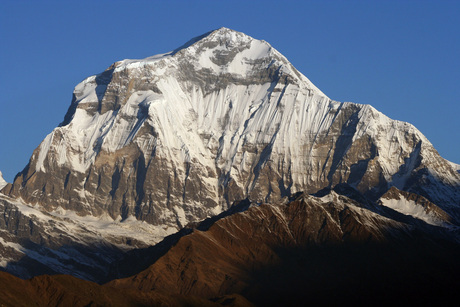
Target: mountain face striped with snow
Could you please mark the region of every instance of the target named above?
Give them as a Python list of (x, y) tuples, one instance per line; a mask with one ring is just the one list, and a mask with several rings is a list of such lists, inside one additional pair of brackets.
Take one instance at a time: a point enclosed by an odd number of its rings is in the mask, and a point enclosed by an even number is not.
[(377, 200), (392, 187), (422, 196), (441, 209), (454, 221), (459, 222), (460, 178), (458, 166), (443, 159), (424, 136), (412, 125), (389, 118), (368, 105), (332, 101), (290, 64), (287, 59), (266, 42), (226, 28), (221, 28), (194, 39), (175, 51), (139, 60), (125, 60), (115, 63), (103, 73), (89, 77), (76, 86), (72, 102), (63, 122), (47, 136), (34, 152), (27, 167), (2, 192), (31, 204), (38, 204), (49, 211), (61, 209), (75, 211), (80, 215), (102, 216), (107, 213), (112, 219), (133, 217), (157, 226), (177, 228), (219, 213), (226, 209), (235, 201), (247, 198), (254, 202), (271, 202), (299, 191), (312, 193), (346, 183), (373, 200)]

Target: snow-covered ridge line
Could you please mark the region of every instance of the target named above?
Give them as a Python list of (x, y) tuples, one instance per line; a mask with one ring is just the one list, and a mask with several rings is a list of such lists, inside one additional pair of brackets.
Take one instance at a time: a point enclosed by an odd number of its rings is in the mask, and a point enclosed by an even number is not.
[(160, 54), (152, 56), (142, 59), (126, 59), (117, 62), (112, 65), (114, 68), (114, 73), (116, 73), (126, 69), (136, 69), (145, 67), (145, 65), (151, 65), (163, 59), (165, 59), (171, 57), (172, 52), (167, 52), (169, 53)]

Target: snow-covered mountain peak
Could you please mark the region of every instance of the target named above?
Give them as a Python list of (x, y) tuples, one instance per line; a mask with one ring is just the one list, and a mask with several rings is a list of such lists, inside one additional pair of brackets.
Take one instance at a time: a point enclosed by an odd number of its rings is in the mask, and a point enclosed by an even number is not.
[(235, 76), (250, 77), (256, 74), (260, 74), (260, 70), (268, 70), (272, 69), (281, 74), (289, 75), (294, 79), (301, 79), (308, 80), (297, 71), (284, 56), (264, 40), (259, 40), (240, 32), (223, 27), (210, 32), (193, 40), (193, 43), (178, 51), (177, 54), (186, 56), (188, 60), (192, 59), (196, 59), (195, 68), (198, 69), (204, 68), (220, 74), (231, 74)]
[(200, 58), (207, 57), (217, 66), (225, 66), (231, 64), (235, 59), (235, 57), (238, 53), (244, 53), (241, 57), (236, 59), (236, 60), (243, 61), (244, 59), (251, 60), (263, 59), (268, 57), (273, 54), (272, 47), (267, 42), (255, 39), (245, 34), (225, 28), (221, 28), (212, 32), (198, 40), (193, 44), (177, 53), (184, 52), (189, 56), (192, 54), (198, 55)]
[[(392, 120), (368, 105), (332, 101), (291, 65), (288, 60), (266, 42), (226, 28), (221, 28), (193, 39), (174, 51), (138, 60), (122, 60), (100, 74), (88, 78), (75, 87), (74, 98), (63, 123), (45, 138), (30, 160), (30, 164), (12, 186), (10, 194), (31, 203), (41, 203), (53, 210), (59, 206), (85, 214), (98, 215), (108, 211), (110, 216), (127, 218), (133, 215), (152, 224), (182, 227), (190, 222), (220, 213), (234, 201), (248, 198), (256, 202), (272, 201), (298, 191), (315, 192), (344, 182), (372, 197), (378, 197), (393, 185), (402, 190), (414, 189), (420, 184), (426, 190), (416, 191), (437, 205), (454, 204), (459, 198), (460, 175), (455, 167), (443, 160), (424, 136), (410, 124)], [(439, 185), (446, 189), (440, 193)], [(431, 187), (424, 183), (429, 179)]]
[(187, 53), (187, 51), (197, 52), (199, 53), (209, 49), (216, 51), (225, 49), (229, 51), (236, 49), (236, 51), (241, 51), (250, 47), (250, 44), (255, 41), (260, 42), (260, 47), (265, 48), (264, 51), (272, 48), (268, 43), (262, 40), (258, 40), (246, 34), (227, 28), (223, 27), (218, 29), (217, 29), (196, 37), (190, 40), (186, 43), (168, 54), (173, 55)]
[[(187, 57), (187, 61), (199, 60), (201, 64), (210, 60), (217, 66), (225, 66), (231, 62), (237, 53), (244, 51), (246, 49), (251, 49), (251, 52), (245, 52), (245, 59), (255, 60), (261, 58), (265, 58), (271, 55), (272, 48), (267, 42), (254, 39), (246, 34), (222, 27), (222, 28), (203, 34), (192, 39), (180, 47), (172, 51), (165, 53), (152, 56), (142, 59), (126, 59), (115, 63), (108, 69), (115, 68), (115, 71), (120, 71), (127, 68), (130, 69), (148, 64), (152, 64), (162, 59), (174, 57), (177, 58)], [(210, 66), (205, 64), (204, 66)]]
[(210, 83), (218, 83), (216, 78), (230, 80), (237, 84), (246, 83), (255, 83), (259, 84), (270, 83), (275, 79), (282, 79), (286, 82), (300, 85), (321, 96), (326, 96), (303, 75), (295, 69), (291, 63), (279, 52), (264, 40), (259, 40), (240, 32), (223, 27), (192, 39), (182, 46), (170, 52), (156, 55), (142, 59), (126, 59), (115, 63), (106, 71), (114, 74), (121, 73), (132, 75), (135, 71), (148, 69), (152, 70), (151, 74), (159, 75), (170, 75), (172, 70), (172, 74), (177, 74), (177, 67), (181, 71), (179, 78)]
[(244, 33), (233, 30), (225, 27), (220, 28), (209, 32), (208, 33), (198, 37), (196, 40), (197, 42), (201, 41), (212, 42), (210, 41), (217, 42), (221, 45), (225, 45), (229, 47), (235, 46), (239, 44), (246, 44), (256, 39)]

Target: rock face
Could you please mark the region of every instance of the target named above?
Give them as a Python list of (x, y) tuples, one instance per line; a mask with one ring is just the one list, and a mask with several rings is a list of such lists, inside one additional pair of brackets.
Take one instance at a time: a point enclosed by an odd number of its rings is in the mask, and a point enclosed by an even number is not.
[(161, 231), (155, 226), (133, 219), (124, 221), (114, 220), (107, 216), (97, 217), (80, 217), (71, 212), (43, 212), (39, 206), (33, 207), (22, 202), (0, 195), (0, 267), (4, 270), (22, 278), (28, 278), (43, 274), (68, 274), (88, 280), (99, 282), (106, 281), (113, 262), (121, 259), (126, 252), (133, 249), (145, 248), (154, 244), (173, 231)]
[(88, 78), (76, 86), (71, 105), (62, 124), (50, 133), (34, 152), (27, 167), (2, 192), (12, 197), (20, 197), (28, 203), (41, 205), (47, 210), (63, 209), (76, 211), (81, 215), (99, 216), (108, 213), (112, 218), (133, 216), (152, 224), (180, 228), (191, 222), (215, 215), (226, 209), (235, 201), (247, 198), (255, 202), (271, 202), (299, 191), (311, 193), (343, 183), (348, 184), (375, 201), (392, 187), (421, 195), (450, 215), (455, 223), (459, 222), (460, 176), (456, 166), (440, 157), (428, 140), (412, 125), (390, 119), (370, 106), (332, 101), (291, 65), (286, 58), (267, 43), (229, 29), (221, 28), (201, 36), (172, 52), (140, 60), (125, 60), (114, 64), (103, 73)]

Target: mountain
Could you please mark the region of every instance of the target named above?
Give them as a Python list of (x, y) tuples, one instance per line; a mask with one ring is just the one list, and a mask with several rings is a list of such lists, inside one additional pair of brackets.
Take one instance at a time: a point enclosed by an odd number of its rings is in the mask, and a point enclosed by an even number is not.
[[(315, 276), (326, 282), (311, 264), (320, 259), (319, 267), (327, 271), (327, 280), (335, 280), (329, 267), (335, 268), (344, 276), (364, 277), (363, 290), (367, 283), (380, 285), (372, 276), (382, 275), (389, 281), (394, 281), (388, 273), (407, 266), (403, 281), (421, 283), (408, 277), (421, 268), (432, 267), (422, 279), (430, 285), (440, 276), (452, 281), (452, 272), (458, 272), (451, 255), (458, 255), (460, 212), (460, 166), (443, 159), (424, 136), (411, 124), (390, 119), (369, 105), (332, 101), (290, 64), (288, 60), (266, 42), (226, 28), (221, 28), (193, 39), (177, 50), (140, 60), (125, 60), (115, 63), (102, 73), (87, 78), (75, 87), (71, 104), (61, 124), (50, 133), (34, 151), (27, 166), (0, 191), (0, 265), (6, 271), (23, 278), (46, 274), (69, 274), (87, 281), (102, 283), (118, 279), (108, 284), (125, 289), (157, 290), (208, 299), (236, 293), (260, 304), (261, 289), (301, 291), (304, 279), (311, 288)], [(342, 277), (334, 281), (336, 289), (345, 288), (350, 279)], [(361, 271), (363, 263), (366, 268), (382, 265), (382, 270)], [(392, 268), (391, 264), (404, 257), (412, 259)], [(300, 273), (291, 279), (283, 270)], [(355, 260), (352, 251), (362, 253)], [(440, 262), (455, 268), (451, 272)], [(283, 282), (290, 286), (277, 288)]]
[(71, 105), (62, 123), (50, 133), (34, 152), (28, 165), (3, 192), (14, 198), (20, 197), (27, 203), (38, 204), (50, 212), (59, 208), (75, 211), (80, 215), (100, 216), (107, 213), (112, 219), (134, 217), (160, 227), (181, 228), (188, 224), (217, 214), (229, 208), (233, 202), (247, 198), (255, 202), (272, 202), (300, 191), (311, 193), (343, 183), (349, 184), (375, 201), (392, 187), (420, 195), (442, 208), (457, 224), (459, 220), (460, 176), (455, 165), (443, 159), (424, 136), (410, 124), (390, 119), (370, 106), (332, 101), (291, 65), (288, 60), (266, 42), (226, 28), (221, 28), (194, 39), (174, 51), (140, 60), (126, 60), (115, 63), (102, 73), (88, 78), (76, 86)]

